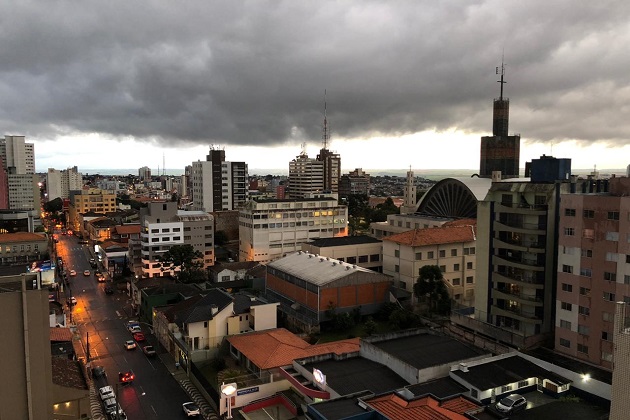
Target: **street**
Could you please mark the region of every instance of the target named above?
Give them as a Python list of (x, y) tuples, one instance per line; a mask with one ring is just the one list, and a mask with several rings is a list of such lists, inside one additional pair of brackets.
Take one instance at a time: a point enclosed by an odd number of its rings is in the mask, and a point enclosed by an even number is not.
[[(87, 245), (78, 244), (78, 240), (75, 236), (59, 234), (59, 241), (56, 245), (57, 255), (62, 257), (66, 271), (75, 270), (77, 275), (69, 278), (69, 285), (65, 287), (65, 300), (71, 296), (76, 298), (77, 302), (72, 311), (73, 321), (79, 329), (83, 346), (90, 358), (91, 366), (99, 365), (105, 368), (108, 382), (117, 392), (120, 405), (130, 419), (169, 419), (186, 418), (181, 405), (190, 399), (158, 357), (149, 358), (141, 351), (144, 345), (153, 345), (157, 352), (162, 352), (147, 323), (141, 325), (147, 340), (137, 344), (137, 349), (126, 350), (124, 346), (125, 341), (133, 339), (125, 325), (131, 314), (131, 309), (127, 294), (117, 290), (111, 295), (107, 295), (104, 290), (106, 283), (98, 283), (89, 263), (91, 256)], [(118, 384), (118, 372), (134, 371), (135, 379), (132, 384)], [(83, 274), (84, 270), (91, 270), (89, 277)]]

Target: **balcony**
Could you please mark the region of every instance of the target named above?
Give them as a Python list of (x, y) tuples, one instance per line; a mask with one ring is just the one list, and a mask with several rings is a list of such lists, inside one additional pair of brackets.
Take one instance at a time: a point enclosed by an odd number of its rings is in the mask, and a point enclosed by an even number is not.
[(495, 265), (502, 265), (517, 268), (524, 270), (535, 271), (544, 271), (545, 267), (542, 265), (538, 265), (537, 261), (525, 258), (514, 258), (504, 257), (493, 255), (492, 258), (492, 263)]
[(528, 295), (521, 293), (516, 293), (512, 292), (509, 288), (501, 287), (492, 290), (492, 297), (496, 299), (511, 300), (516, 301), (524, 305), (543, 306), (543, 302), (542, 299), (534, 295)]
[(503, 231), (530, 234), (542, 235), (546, 234), (546, 224), (531, 223), (519, 222), (514, 221), (504, 222), (494, 221), (493, 225), (494, 231)]
[(490, 311), (492, 315), (503, 316), (508, 318), (512, 318), (520, 321), (532, 324), (541, 324), (544, 322), (533, 314), (525, 312), (517, 306), (503, 308), (493, 305)]
[(546, 251), (546, 243), (540, 243), (527, 239), (517, 240), (494, 238), (493, 243), (495, 248), (500, 248), (511, 249), (523, 252), (538, 253), (542, 253)]
[(538, 289), (544, 289), (544, 280), (537, 280), (535, 276), (526, 276), (522, 274), (517, 274), (509, 275), (501, 273), (493, 272), (492, 275), (492, 280), (495, 284), (499, 282), (514, 284), (524, 287), (528, 287)]
[(531, 205), (519, 203), (497, 203), (494, 208), (495, 212), (516, 214), (529, 215), (536, 215), (541, 216), (547, 214), (547, 205)]

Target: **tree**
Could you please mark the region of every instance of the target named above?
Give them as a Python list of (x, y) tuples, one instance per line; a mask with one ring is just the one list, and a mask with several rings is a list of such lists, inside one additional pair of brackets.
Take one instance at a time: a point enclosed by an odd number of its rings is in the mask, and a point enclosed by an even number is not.
[(46, 202), (43, 206), (45, 211), (50, 213), (54, 213), (59, 212), (63, 209), (63, 200), (59, 197), (58, 197), (53, 200)]
[(415, 296), (421, 301), (428, 302), (429, 312), (435, 311), (440, 314), (447, 315), (450, 311), (450, 297), (447, 290), (440, 267), (435, 265), (428, 265), (421, 267), (418, 279), (413, 288)]
[(203, 269), (203, 254), (195, 250), (192, 245), (186, 244), (182, 245), (173, 245), (170, 249), (160, 256), (158, 260), (162, 263), (164, 270), (175, 271), (179, 271), (177, 276), (180, 281), (186, 283), (204, 281), (206, 277)]
[(364, 329), (367, 335), (370, 336), (376, 332), (377, 328), (378, 327), (376, 322), (374, 321), (372, 317), (368, 317), (364, 325)]

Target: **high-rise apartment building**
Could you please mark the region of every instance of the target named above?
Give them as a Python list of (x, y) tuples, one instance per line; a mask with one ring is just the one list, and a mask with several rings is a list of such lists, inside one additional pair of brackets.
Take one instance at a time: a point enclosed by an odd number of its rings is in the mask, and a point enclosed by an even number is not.
[(149, 167), (145, 166), (138, 169), (138, 177), (139, 177), (141, 181), (146, 182), (151, 181), (152, 177), (151, 176), (151, 170)]
[(2, 157), (3, 167), (7, 175), (7, 194), (8, 208), (11, 210), (30, 211), (39, 214), (40, 204), (40, 194), (38, 184), (38, 179), (35, 175), (34, 146), (32, 143), (25, 143), (25, 136), (5, 136), (4, 140), (0, 140), (0, 157)]
[(630, 412), (630, 400), (628, 397), (628, 389), (630, 389), (630, 310), (629, 304), (622, 302), (616, 302), (615, 307), (614, 328), (613, 332), (614, 350), (613, 356), (615, 367), (612, 376), (610, 420), (623, 420), (627, 419)]
[(32, 143), (25, 143), (25, 136), (7, 136), (2, 140), (0, 140), (0, 156), (2, 156), (4, 166), (8, 173), (13, 174), (35, 174), (34, 146)]
[[(557, 278), (557, 222), (559, 215), (560, 192), (569, 192), (570, 160), (561, 158), (562, 164), (558, 166), (558, 159), (545, 157), (532, 161), (532, 180), (493, 182), (485, 199), (479, 202), (477, 214), (477, 283), (475, 289), (475, 318), (496, 327), (496, 336), (510, 344), (525, 347), (547, 338), (554, 330), (555, 301), (554, 297)], [(561, 168), (561, 173), (552, 173), (551, 167)]]
[(593, 193), (588, 191), (560, 195), (560, 223), (558, 239), (558, 255), (556, 299), (555, 350), (567, 355), (610, 370), (620, 364), (614, 359), (614, 348), (613, 337), (616, 333), (613, 328), (616, 301), (630, 302), (630, 178), (625, 177), (608, 179), (608, 192)]
[(205, 161), (193, 162), (190, 173), (190, 184), (192, 197), (193, 209), (198, 211), (215, 212), (213, 211), (235, 210), (241, 208), (247, 199), (248, 189), (247, 181), (248, 175), (248, 168), (246, 162), (231, 162), (225, 161), (225, 151), (221, 149), (211, 148)]
[(82, 174), (78, 172), (77, 166), (75, 166), (61, 171), (51, 168), (48, 169), (46, 181), (48, 200), (51, 201), (57, 198), (63, 198), (61, 199), (69, 198), (69, 192), (73, 190), (79, 190), (83, 187), (82, 178)]
[(258, 199), (249, 201), (239, 214), (239, 261), (251, 261), (268, 262), (278, 258), (289, 252), (300, 251), (302, 243), (318, 239), (347, 236), (348, 211), (346, 206), (338, 204), (337, 198), (325, 195), (318, 197), (282, 200), (276, 199)]
[(370, 175), (364, 172), (361, 167), (341, 176), (339, 183), (339, 196), (342, 198), (346, 198), (350, 195), (368, 195), (370, 188)]
[(288, 194), (290, 198), (295, 199), (305, 198), (312, 194), (322, 193), (324, 190), (324, 162), (313, 158), (309, 158), (304, 149), (296, 158), (290, 161), (289, 166), (288, 188), (289, 188)]
[[(138, 241), (130, 241), (130, 252), (135, 249), (140, 251), (141, 270), (133, 270), (148, 278), (165, 276), (173, 273), (169, 270), (164, 268), (158, 257), (176, 245), (191, 245), (195, 251), (199, 251), (203, 257), (203, 269), (214, 265), (214, 238), (213, 217), (206, 212), (198, 211), (188, 211), (178, 210), (176, 202), (150, 202), (146, 208), (141, 209), (141, 235), (139, 247), (134, 243)], [(132, 262), (139, 259), (131, 255)]]
[(520, 141), (520, 135), (516, 134), (511, 136), (508, 134), (509, 118), (509, 99), (503, 97), (504, 73), (504, 67), (502, 63), (501, 67), (497, 67), (497, 74), (501, 74), (500, 85), (500, 97), (494, 100), (493, 117), (493, 136), (485, 136), (481, 138), (480, 163), (480, 177), (490, 178), (494, 172), (501, 172), (501, 178), (519, 178)]

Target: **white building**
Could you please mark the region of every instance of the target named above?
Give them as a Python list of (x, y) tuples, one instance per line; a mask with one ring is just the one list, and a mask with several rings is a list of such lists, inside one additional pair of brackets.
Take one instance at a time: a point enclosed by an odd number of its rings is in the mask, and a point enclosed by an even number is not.
[[(40, 196), (38, 184), (38, 178), (34, 174), (35, 170), (34, 155), (34, 145), (31, 143), (25, 143), (25, 136), (5, 136), (4, 140), (0, 140), (0, 152), (7, 175), (8, 197), (8, 208), (11, 210), (21, 210), (32, 211), (38, 215), (40, 207)], [(37, 222), (34, 224), (38, 225), (41, 223)]]
[(231, 162), (225, 161), (225, 151), (212, 148), (204, 161), (193, 162), (191, 172), (192, 195), (193, 209), (208, 212), (234, 210), (241, 208), (247, 200), (248, 192), (247, 184), (248, 172), (247, 164), (243, 162)]
[(64, 170), (57, 170), (53, 168), (49, 168), (47, 173), (46, 184), (48, 196), (48, 200), (51, 201), (57, 198), (63, 198), (61, 199), (69, 198), (69, 191), (74, 190), (79, 190), (83, 187), (82, 174), (78, 172), (77, 165)]
[(34, 144), (25, 142), (25, 136), (10, 136), (6, 135), (4, 139), (0, 141), (0, 156), (2, 156), (5, 168), (9, 174), (35, 174), (34, 151)]
[(289, 197), (294, 198), (304, 198), (309, 196), (309, 194), (320, 193), (324, 191), (324, 162), (311, 158), (304, 152), (303, 152), (289, 163), (289, 175), (288, 179), (289, 187)]
[(239, 261), (250, 261), (267, 262), (277, 259), (287, 253), (301, 250), (301, 244), (317, 239), (347, 236), (348, 211), (346, 206), (338, 204), (337, 197), (331, 196), (309, 198), (280, 200), (276, 199), (259, 199), (249, 201), (239, 213), (239, 235), (240, 241), (239, 254)]
[(145, 166), (138, 169), (138, 177), (139, 177), (141, 181), (150, 181), (151, 179), (151, 170), (149, 167)]

